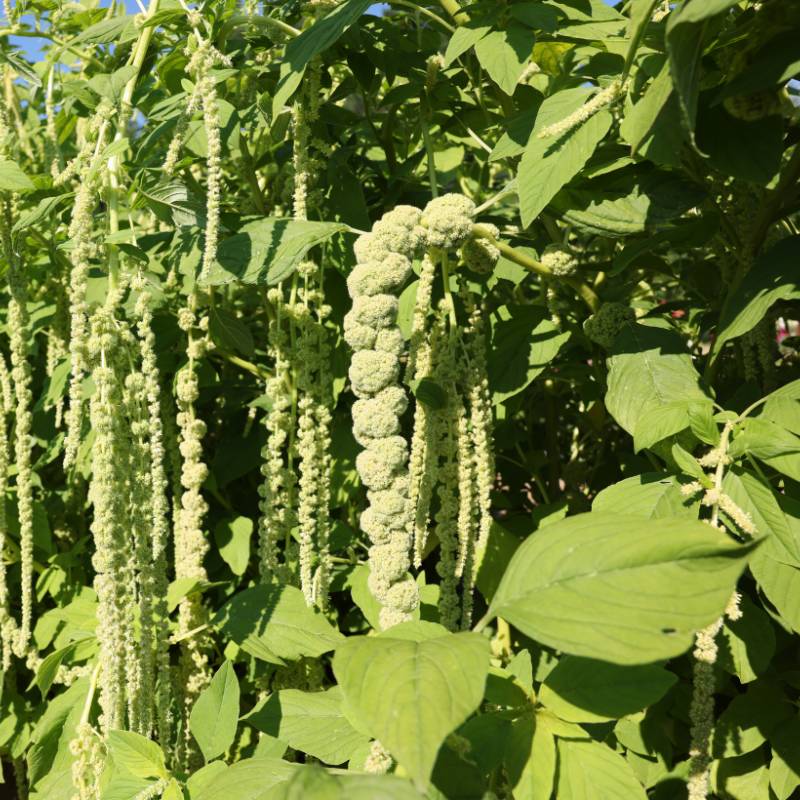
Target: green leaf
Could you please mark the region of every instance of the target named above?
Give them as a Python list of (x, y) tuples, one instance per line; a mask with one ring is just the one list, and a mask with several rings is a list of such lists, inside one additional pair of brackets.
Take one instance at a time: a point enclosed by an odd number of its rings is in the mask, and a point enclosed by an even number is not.
[(234, 282), (273, 285), (289, 277), (304, 258), (310, 249), (326, 241), (336, 234), (349, 229), (344, 223), (272, 218), (266, 218), (251, 222), (243, 226), (238, 233), (222, 241), (217, 252), (217, 261), (210, 271), (206, 285), (223, 285)]
[(710, 780), (711, 791), (718, 797), (733, 800), (769, 800), (769, 777), (766, 761), (766, 756), (763, 750), (759, 749), (743, 756), (722, 759), (712, 762)]
[(697, 518), (697, 506), (681, 494), (681, 483), (673, 476), (669, 476), (662, 473), (645, 473), (625, 479), (604, 489), (598, 493), (592, 504), (592, 510), (598, 512), (619, 513), (651, 519), (674, 517)]
[(548, 106), (549, 98), (542, 103), (534, 131), (520, 162), (518, 176), (520, 211), (523, 227), (528, 227), (560, 190), (570, 182), (585, 165), (610, 128), (613, 120), (608, 110), (601, 110), (584, 122), (561, 136), (541, 138), (536, 134), (545, 126), (539, 122)]
[(541, 722), (541, 714), (528, 714), (513, 722), (512, 730), (505, 756), (505, 765), (515, 796), (529, 800), (550, 800), (554, 784), (556, 765), (556, 751), (555, 738), (551, 730)]
[(107, 733), (106, 742), (109, 754), (114, 763), (115, 767), (137, 778), (166, 778), (168, 774), (166, 768), (164, 754), (158, 744), (134, 732), (119, 730), (112, 730)]
[[(687, 427), (689, 408), (694, 404), (711, 405), (711, 399), (700, 389), (699, 376), (681, 338), (671, 331), (647, 325), (629, 323), (616, 337), (608, 363), (606, 407), (620, 426), (634, 437), (637, 450), (648, 447), (660, 440)], [(653, 417), (656, 412), (661, 417), (657, 420)]]
[(714, 728), (711, 744), (711, 752), (714, 758), (725, 758), (745, 754), (761, 746), (778, 724), (789, 719), (792, 714), (792, 707), (789, 701), (772, 682), (750, 684), (745, 694), (737, 695), (720, 715)]
[(655, 233), (670, 230), (679, 218), (702, 201), (703, 193), (697, 186), (678, 176), (662, 171), (650, 172), (634, 178), (626, 169), (617, 174), (603, 175), (584, 183), (579, 188), (567, 188), (560, 191), (552, 201), (552, 207), (560, 212), (563, 219), (578, 226), (584, 231), (605, 236), (626, 236), (647, 232)]
[(213, 342), (223, 350), (234, 354), (238, 354), (248, 357), (253, 355), (255, 348), (253, 337), (247, 325), (232, 313), (216, 305), (210, 310), (209, 323), (209, 334)]
[(748, 454), (764, 462), (770, 466), (795, 480), (800, 480), (800, 437), (769, 420), (757, 417), (745, 419), (729, 450), (731, 457), (736, 458)]
[(651, 665), (622, 666), (592, 659), (564, 656), (546, 678), (539, 694), (539, 700), (562, 719), (573, 722), (600, 722), (619, 718), (643, 709), (657, 702), (676, 681), (676, 677), (661, 666)]
[(570, 336), (570, 332), (560, 332), (547, 317), (543, 309), (528, 305), (522, 306), (513, 305), (500, 308), (493, 325), (491, 349), (489, 361), (489, 381), (494, 403), (498, 404), (525, 389), (546, 367), (557, 355)]
[(776, 637), (769, 615), (751, 601), (747, 596), (743, 595), (738, 603), (743, 616), (736, 620), (726, 619), (720, 633), (720, 641), (718, 664), (728, 672), (735, 675), (743, 683), (752, 682), (767, 669), (776, 649)]
[(679, 100), (683, 124), (693, 144), (701, 73), (700, 60), (708, 19), (735, 5), (738, 0), (684, 0), (684, 2), (667, 17), (666, 42), (670, 71)]
[(623, 664), (643, 664), (679, 655), (691, 645), (694, 633), (720, 616), (753, 547), (734, 544), (728, 536), (699, 521), (674, 518), (644, 520), (638, 517), (592, 512), (554, 523), (530, 536), (517, 550), (490, 605), (489, 615), (502, 617), (534, 640), (568, 653)]
[(751, 514), (758, 535), (768, 537), (763, 551), (778, 554), (786, 563), (800, 564), (800, 538), (790, 524), (791, 516), (785, 514), (772, 488), (750, 472), (739, 466), (734, 466), (725, 473), (722, 485), (723, 490), (744, 510)]
[(289, 780), (300, 765), (287, 762), (277, 758), (248, 758), (240, 761), (218, 772), (196, 792), (192, 791), (191, 800), (218, 800), (229, 797), (233, 800), (274, 800), (275, 787)]
[(746, 277), (725, 306), (719, 324), (712, 359), (718, 357), (725, 343), (753, 329), (763, 318), (771, 306), (779, 300), (800, 299), (800, 277), (796, 268), (800, 254), (800, 236), (793, 236), (779, 241), (771, 248), (760, 255)]
[(250, 542), (253, 531), (253, 523), (251, 519), (242, 516), (220, 521), (215, 527), (214, 532), (216, 544), (221, 557), (229, 566), (234, 574), (240, 576), (246, 571), (249, 562), (250, 550)]
[(104, 19), (83, 30), (71, 43), (75, 45), (84, 44), (109, 44), (116, 41), (124, 41), (128, 39), (130, 33), (136, 31), (135, 15), (126, 15), (124, 16), (116, 16), (109, 19)]
[[(648, 86), (640, 99), (626, 110), (624, 118), (620, 127), (620, 133), (623, 139), (630, 145), (632, 153), (636, 153), (644, 141), (650, 136), (654, 135), (658, 128), (668, 124), (667, 106), (673, 95), (673, 86), (668, 64), (666, 64)], [(680, 130), (677, 136), (680, 140)]]
[(427, 788), (438, 750), (447, 735), (467, 719), (481, 702), (489, 663), (488, 640), (474, 633), (441, 634), (421, 641), (393, 638), (404, 633), (405, 626), (415, 626), (414, 631), (421, 630), (422, 623), (406, 623), (395, 627), (378, 637), (353, 637), (338, 647), (333, 660), (333, 669), (343, 693), (345, 713), (356, 728), (379, 740), (411, 777), (420, 792)]
[(167, 607), (170, 612), (174, 610), (184, 598), (203, 592), (215, 587), (225, 585), (225, 582), (212, 582), (196, 578), (179, 578), (169, 584), (167, 592)]
[(259, 730), (283, 741), (296, 750), (306, 753), (328, 764), (335, 765), (343, 763), (349, 759), (355, 750), (367, 741), (366, 737), (354, 729), (342, 712), (340, 690), (336, 687), (324, 692), (306, 692), (290, 689), (275, 692), (255, 707), (244, 719)]
[(184, 795), (179, 783), (175, 778), (171, 778), (161, 796), (161, 800), (184, 800)]
[(494, 30), (479, 38), (475, 45), (475, 51), (478, 61), (495, 83), (508, 95), (512, 95), (529, 59), (535, 40), (535, 36), (532, 30), (513, 22), (499, 30)]
[(772, 759), (769, 770), (770, 785), (778, 800), (787, 800), (792, 793), (800, 784), (800, 758), (797, 752), (797, 743), (800, 739), (800, 715), (782, 723), (770, 734), (769, 739), (772, 750)]
[(37, 203), (33, 208), (23, 211), (13, 225), (12, 232), (17, 234), (28, 228), (41, 222), (46, 221), (51, 224), (55, 224), (57, 220), (55, 216), (60, 206), (66, 203), (74, 198), (75, 194), (71, 192), (63, 194), (44, 198)]
[(644, 789), (637, 780), (625, 759), (605, 744), (590, 740), (558, 739), (557, 745), (558, 759), (557, 781), (555, 795), (559, 800), (595, 800), (599, 798), (613, 798), (617, 800), (646, 800), (647, 796)]
[(342, 642), (343, 638), (317, 609), (308, 607), (301, 591), (293, 586), (270, 586), (262, 585), (238, 593), (217, 614), (213, 621), (218, 626), (245, 651), (258, 658), (275, 663), (282, 663), (282, 659), (295, 660), (303, 656), (316, 657), (335, 648)]
[(466, 24), (458, 26), (449, 41), (444, 56), (445, 66), (449, 66), (453, 61), (466, 52), (488, 34), (491, 29), (490, 25), (480, 25), (472, 21)]
[(36, 673), (35, 682), (44, 698), (52, 685), (59, 668), (65, 660), (84, 660), (94, 654), (97, 648), (97, 641), (93, 636), (73, 642), (51, 653), (43, 659)]
[(189, 721), (189, 729), (197, 742), (204, 757), (207, 762), (226, 752), (234, 741), (239, 715), (240, 690), (238, 680), (231, 662), (226, 660), (214, 675), (208, 687), (201, 692), (192, 709)]
[(356, 22), (371, 4), (371, 0), (346, 0), (328, 14), (288, 43), (281, 65), (280, 78), (273, 97), (272, 106), (273, 119), (277, 116), (299, 86), (307, 65), (313, 58), (332, 46), (351, 25)]
[(740, 507), (751, 515), (757, 531), (769, 534), (767, 540), (750, 561), (750, 570), (764, 593), (788, 625), (800, 633), (800, 563), (795, 554), (800, 542), (800, 502), (783, 497), (780, 506), (771, 490), (753, 476), (735, 467), (726, 473), (722, 488)]
[(18, 193), (22, 193), (35, 190), (35, 186), (15, 161), (5, 158), (0, 158), (0, 191), (5, 191)]

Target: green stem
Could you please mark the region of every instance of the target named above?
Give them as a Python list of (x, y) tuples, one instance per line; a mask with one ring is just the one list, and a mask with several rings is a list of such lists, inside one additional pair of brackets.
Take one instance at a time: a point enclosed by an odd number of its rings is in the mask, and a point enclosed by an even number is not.
[(421, 121), (423, 139), (425, 147), (431, 194), (432, 198), (438, 198), (438, 184), (435, 166), (435, 155), (428, 125), (428, 120), (424, 118)]
[(459, 26), (469, 22), (469, 17), (456, 0), (439, 0), (439, 3), (442, 7), (453, 19)]
[(451, 33), (455, 32), (456, 28), (451, 25), (438, 15), (426, 8), (408, 0), (388, 0), (390, 5), (397, 5), (410, 8), (414, 10), (436, 22)]
[[(124, 88), (121, 97), (117, 131), (114, 138), (115, 143), (123, 138), (127, 120), (132, 108), (132, 99), (155, 27), (147, 25), (141, 28), (129, 62), (134, 71)], [(109, 158), (108, 163), (109, 184), (108, 201), (109, 232), (113, 234), (119, 231), (120, 156), (116, 154)], [(116, 247), (112, 246), (109, 250), (109, 290), (113, 291), (118, 282), (119, 260)], [(158, 10), (160, 0), (150, 0), (147, 12), (147, 18), (152, 17)]]
[[(495, 238), (489, 230), (477, 223), (473, 228), (473, 235), (479, 238), (485, 238), (494, 244), (503, 256), (534, 273), (552, 279), (556, 279), (551, 270), (540, 262), (528, 256), (507, 244)], [(574, 288), (592, 312), (596, 311), (600, 304), (599, 299), (593, 290), (579, 279), (574, 277), (561, 279), (566, 283)]]

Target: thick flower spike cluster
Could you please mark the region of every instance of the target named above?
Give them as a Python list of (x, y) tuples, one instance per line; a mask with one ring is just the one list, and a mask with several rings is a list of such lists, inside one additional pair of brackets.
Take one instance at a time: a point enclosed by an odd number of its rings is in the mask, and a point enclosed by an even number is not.
[(410, 618), (419, 601), (417, 585), (408, 574), (410, 543), (408, 527), (408, 444), (400, 434), (400, 418), (406, 406), (405, 393), (399, 385), (402, 337), (396, 323), (398, 308), (396, 294), (411, 274), (411, 261), (421, 243), (420, 212), (412, 207), (399, 207), (374, 225), (371, 233), (360, 237), (356, 244), (356, 253), (359, 263), (347, 284), (354, 304), (345, 319), (345, 339), (354, 350), (349, 373), (353, 391), (359, 399), (353, 408), (354, 430), (364, 449), (357, 457), (356, 468), (368, 492), (370, 506), (362, 513), (361, 526), (370, 539), (370, 589), (381, 604), (380, 621), (384, 629)]
[[(448, 286), (438, 309), (431, 308), (438, 261), (447, 264), (447, 252), (461, 248), (462, 260), (478, 272), (489, 272), (499, 256), (493, 244), (472, 238), (474, 205), (462, 195), (449, 194), (431, 201), (423, 211), (403, 205), (388, 213), (356, 241), (354, 249), (358, 263), (347, 280), (353, 303), (344, 323), (344, 337), (353, 350), (349, 374), (356, 400), (352, 409), (354, 436), (363, 449), (356, 458), (356, 468), (368, 492), (369, 506), (362, 514), (361, 527), (371, 540), (369, 587), (380, 603), (382, 628), (408, 618), (418, 603), (418, 588), (408, 574), (411, 545), (416, 566), (421, 564), (437, 485), (439, 503), (434, 518), (440, 549), (438, 572), (442, 576), (440, 610), (441, 622), (452, 629), (469, 624), (474, 562), (478, 547), (488, 531), (493, 468), (490, 455), (477, 453), (490, 450), (491, 414), (486, 381), (480, 313), (470, 301), (464, 303), (470, 315), (466, 331), (457, 330), (456, 311)], [(401, 432), (400, 418), (407, 408), (407, 398), (399, 383), (405, 344), (397, 325), (398, 295), (411, 273), (411, 259), (422, 256), (405, 373), (407, 383), (433, 378), (451, 400), (442, 410), (417, 402), (410, 450)]]
[(605, 349), (610, 350), (617, 335), (621, 332), (625, 325), (635, 321), (635, 313), (633, 309), (621, 303), (610, 302), (602, 305), (597, 312), (586, 320), (583, 327), (586, 335), (589, 339)]
[(574, 276), (578, 270), (578, 261), (573, 252), (564, 246), (554, 244), (546, 247), (541, 257), (541, 263), (549, 269), (554, 276), (561, 278)]
[(119, 488), (126, 485), (129, 458), (128, 439), (123, 416), (118, 411), (123, 401), (119, 367), (121, 343), (113, 315), (107, 307), (102, 307), (93, 315), (90, 342), (90, 355), (95, 364), (92, 374), (96, 388), (91, 400), (91, 423), (96, 436), (92, 456), (92, 477), (89, 494), (94, 510), (91, 527), (95, 548), (92, 561), (95, 572), (94, 586), (98, 596), (98, 621), (97, 634), (100, 645), (100, 701), (102, 712), (101, 724), (104, 731), (125, 727), (129, 689), (135, 689), (136, 681), (130, 670), (136, 666), (130, 660), (131, 647), (134, 640), (133, 623), (134, 592), (129, 557), (133, 544), (127, 522), (127, 505), (125, 493)]
[[(175, 579), (207, 580), (207, 575), (203, 562), (208, 546), (204, 528), (208, 506), (200, 491), (208, 473), (208, 468), (203, 460), (202, 440), (206, 432), (206, 424), (195, 414), (195, 404), (200, 393), (195, 361), (202, 356), (205, 346), (204, 337), (197, 332), (202, 326), (195, 313), (196, 297), (192, 295), (189, 306), (183, 308), (179, 314), (179, 327), (186, 332), (188, 363), (178, 374), (176, 382), (177, 422), (179, 433), (179, 450), (181, 458), (180, 480), (182, 489), (175, 527)], [(210, 681), (206, 638), (201, 634), (187, 635), (205, 623), (206, 614), (201, 597), (196, 595), (182, 598), (179, 606), (178, 633), (186, 637), (182, 642), (181, 662), (184, 709), (186, 719), (197, 697)], [(185, 763), (194, 749), (186, 727), (180, 756)]]

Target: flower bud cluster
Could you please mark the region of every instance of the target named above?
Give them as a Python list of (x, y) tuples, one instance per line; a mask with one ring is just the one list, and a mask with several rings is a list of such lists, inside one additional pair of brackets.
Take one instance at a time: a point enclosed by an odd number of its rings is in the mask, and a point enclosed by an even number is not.
[(606, 88), (601, 90), (574, 112), (563, 119), (544, 128), (538, 133), (538, 138), (560, 137), (582, 124), (603, 108), (613, 103), (627, 91), (627, 83), (615, 78)]
[[(461, 247), (461, 257), (468, 268), (479, 274), (490, 274), (500, 257), (500, 251), (492, 241), (486, 238), (471, 237), (464, 242)], [(499, 228), (491, 223), (482, 225), (497, 239), (500, 233)]]
[(347, 281), (353, 304), (345, 319), (345, 339), (354, 350), (349, 373), (353, 391), (358, 398), (353, 408), (354, 433), (364, 449), (357, 456), (356, 467), (362, 481), (368, 489), (369, 506), (362, 514), (361, 527), (371, 540), (369, 587), (381, 605), (381, 627), (386, 628), (410, 618), (419, 601), (416, 583), (408, 574), (410, 546), (408, 508), (408, 444), (400, 432), (400, 418), (408, 403), (400, 384), (400, 357), (404, 344), (397, 323), (398, 303), (395, 295), (411, 273), (411, 260), (421, 247), (424, 235), (420, 212), (412, 207), (400, 206), (377, 222), (370, 233), (358, 238), (355, 249), (359, 263)]
[(615, 302), (610, 302), (604, 304), (591, 316), (584, 322), (584, 332), (589, 339), (605, 349), (610, 350), (617, 335), (628, 324), (635, 320), (635, 313), (633, 309), (621, 303)]
[(578, 270), (578, 261), (573, 252), (569, 249), (560, 245), (553, 244), (546, 247), (541, 257), (541, 263), (549, 269), (554, 276), (561, 278), (574, 276)]

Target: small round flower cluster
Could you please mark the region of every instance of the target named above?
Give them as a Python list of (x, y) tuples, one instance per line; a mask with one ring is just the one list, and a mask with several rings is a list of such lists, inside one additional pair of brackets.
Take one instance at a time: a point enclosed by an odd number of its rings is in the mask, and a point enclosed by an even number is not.
[[(500, 250), (487, 238), (480, 238), (474, 237), (466, 240), (461, 247), (461, 257), (468, 268), (479, 274), (485, 275), (491, 273), (500, 257)], [(496, 240), (499, 236), (500, 232), (496, 225), (489, 224), (482, 225)]]
[(561, 245), (553, 244), (547, 246), (541, 256), (541, 263), (550, 270), (553, 275), (559, 278), (562, 278), (574, 276), (578, 270), (578, 261), (573, 252), (569, 249)]
[(589, 339), (605, 349), (610, 351), (616, 337), (628, 323), (635, 321), (635, 313), (633, 309), (621, 303), (615, 302), (610, 302), (604, 304), (591, 316), (584, 322), (584, 332)]

